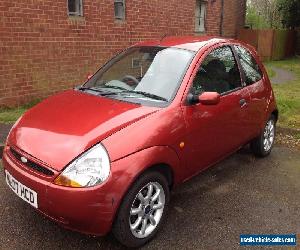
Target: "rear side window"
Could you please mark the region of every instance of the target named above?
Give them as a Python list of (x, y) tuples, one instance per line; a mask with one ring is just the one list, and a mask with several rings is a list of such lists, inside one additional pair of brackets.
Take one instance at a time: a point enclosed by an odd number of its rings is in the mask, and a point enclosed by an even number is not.
[(242, 68), (244, 72), (245, 76), (245, 81), (246, 85), (250, 85), (257, 82), (262, 79), (262, 72), (258, 65), (256, 61), (253, 57), (249, 51), (244, 48), (240, 46), (235, 46), (236, 51), (240, 60)]

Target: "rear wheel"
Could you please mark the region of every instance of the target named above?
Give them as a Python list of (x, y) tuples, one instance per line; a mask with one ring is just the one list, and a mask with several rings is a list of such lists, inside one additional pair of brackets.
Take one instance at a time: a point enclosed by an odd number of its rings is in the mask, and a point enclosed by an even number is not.
[(153, 238), (161, 226), (161, 225), (165, 218), (169, 200), (169, 187), (166, 178), (161, 174), (157, 172), (147, 172), (140, 177), (133, 185), (125, 197), (119, 209), (119, 211), (113, 226), (112, 232), (119, 242), (128, 247), (140, 247)]
[(273, 147), (275, 139), (276, 127), (276, 120), (273, 114), (271, 116), (267, 122), (263, 131), (260, 135), (260, 136), (254, 139), (251, 143), (251, 148), (253, 152), (256, 156), (263, 157), (269, 155)]

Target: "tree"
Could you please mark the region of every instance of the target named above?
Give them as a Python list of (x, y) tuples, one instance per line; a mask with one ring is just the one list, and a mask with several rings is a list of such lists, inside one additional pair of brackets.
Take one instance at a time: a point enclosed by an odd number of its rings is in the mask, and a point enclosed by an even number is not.
[(280, 19), (280, 14), (278, 8), (278, 1), (280, 0), (248, 0), (247, 3), (247, 22), (251, 27), (251, 22), (254, 22), (254, 28), (278, 28), (281, 26)]
[(280, 14), (281, 18), (282, 25), (286, 28), (291, 28), (300, 27), (300, 0), (277, 0), (277, 7)]
[(252, 29), (260, 29), (269, 28), (269, 26), (266, 22), (264, 18), (260, 15), (259, 15), (254, 7), (250, 6), (247, 7), (246, 16), (246, 25), (250, 27)]

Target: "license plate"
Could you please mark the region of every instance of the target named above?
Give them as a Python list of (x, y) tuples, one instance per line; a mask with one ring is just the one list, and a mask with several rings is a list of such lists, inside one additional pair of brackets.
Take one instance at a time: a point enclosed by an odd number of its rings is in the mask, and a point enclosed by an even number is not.
[(7, 185), (13, 190), (15, 194), (16, 194), (22, 199), (31, 205), (36, 208), (38, 208), (38, 202), (37, 193), (33, 190), (24, 185), (18, 181), (6, 170), (5, 169), (6, 181)]

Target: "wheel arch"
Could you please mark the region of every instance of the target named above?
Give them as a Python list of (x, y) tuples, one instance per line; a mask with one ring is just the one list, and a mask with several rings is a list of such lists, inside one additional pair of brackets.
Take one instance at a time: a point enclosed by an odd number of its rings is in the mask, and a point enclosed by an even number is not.
[[(131, 188), (138, 179), (143, 175), (149, 172), (155, 171), (163, 175), (166, 179), (170, 190), (175, 186), (180, 183), (180, 179), (178, 179), (180, 168), (180, 161), (177, 154), (172, 148), (165, 146), (155, 146), (135, 153), (124, 158), (119, 161), (126, 161), (121, 164), (124, 168), (124, 164), (128, 166), (127, 162), (128, 163), (134, 162), (134, 166), (130, 166), (130, 172), (127, 168), (127, 174), (129, 174), (126, 178), (119, 183), (119, 185), (124, 185), (126, 186), (120, 195), (120, 199), (115, 203), (115, 207), (111, 223), (113, 224), (126, 195)], [(150, 153), (153, 157), (147, 157)], [(142, 159), (141, 163), (139, 161)]]
[(171, 191), (173, 187), (175, 182), (174, 179), (174, 172), (172, 168), (169, 164), (165, 163), (156, 163), (145, 168), (135, 176), (132, 180), (130, 184), (126, 189), (118, 206), (117, 211), (119, 210), (120, 206), (123, 201), (126, 194), (132, 187), (137, 180), (143, 175), (148, 173), (149, 172), (157, 172), (163, 175), (166, 179), (168, 183), (169, 188)]
[(277, 123), (279, 117), (279, 113), (278, 109), (274, 109), (276, 110), (272, 110), (274, 111), (270, 114), (273, 115), (275, 118)]
[(173, 187), (174, 183), (174, 172), (171, 166), (168, 165), (170, 164), (164, 163), (159, 163), (148, 167), (141, 173), (139, 175), (137, 178), (138, 178), (142, 175), (148, 172), (155, 171), (153, 172), (158, 172), (163, 175), (166, 179), (168, 183), (170, 191)]

